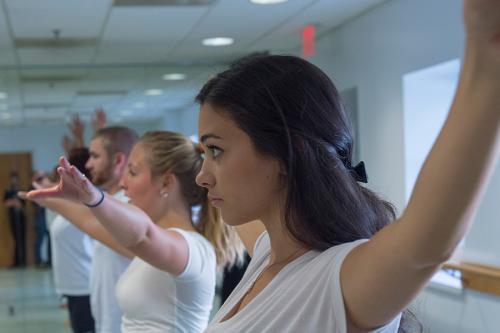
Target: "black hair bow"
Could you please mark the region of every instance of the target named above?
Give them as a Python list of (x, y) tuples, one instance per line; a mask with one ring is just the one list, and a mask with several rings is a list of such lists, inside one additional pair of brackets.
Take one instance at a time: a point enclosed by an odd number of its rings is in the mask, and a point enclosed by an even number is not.
[(357, 181), (363, 183), (367, 183), (368, 181), (367, 175), (364, 162), (362, 161), (352, 168), (352, 166), (348, 166), (349, 171), (351, 172), (356, 180)]

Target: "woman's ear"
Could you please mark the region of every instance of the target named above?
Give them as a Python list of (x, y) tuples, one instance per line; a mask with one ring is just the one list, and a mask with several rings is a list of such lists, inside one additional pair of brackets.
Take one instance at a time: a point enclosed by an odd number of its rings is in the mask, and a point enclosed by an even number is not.
[(162, 181), (161, 187), (161, 191), (160, 191), (162, 196), (167, 196), (163, 194), (168, 194), (168, 193), (173, 191), (177, 185), (177, 180), (174, 174), (168, 171), (166, 171), (162, 177), (161, 181)]

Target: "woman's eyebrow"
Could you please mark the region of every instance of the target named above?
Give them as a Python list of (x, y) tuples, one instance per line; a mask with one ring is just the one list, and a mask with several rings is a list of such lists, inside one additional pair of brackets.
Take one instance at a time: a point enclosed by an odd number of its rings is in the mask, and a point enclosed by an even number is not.
[(202, 135), (200, 138), (200, 142), (203, 143), (208, 139), (210, 138), (215, 139), (220, 139), (218, 140), (223, 139), (219, 136), (214, 134), (208, 133), (209, 134)]

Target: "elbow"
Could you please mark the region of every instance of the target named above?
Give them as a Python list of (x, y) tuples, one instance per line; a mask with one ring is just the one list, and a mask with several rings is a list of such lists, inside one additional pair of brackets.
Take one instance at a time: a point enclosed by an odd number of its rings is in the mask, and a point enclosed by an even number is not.
[(454, 251), (455, 250), (451, 250), (444, 252), (437, 255), (436, 256), (434, 260), (430, 263), (430, 266), (437, 267), (435, 266), (440, 266), (447, 262), (452, 258)]
[(416, 256), (414, 262), (413, 266), (419, 269), (437, 269), (450, 260), (453, 256), (454, 252), (454, 248), (448, 250), (436, 252), (437, 253), (428, 253), (425, 257), (420, 256)]
[(128, 237), (127, 241), (122, 244), (123, 245), (128, 249), (132, 251), (136, 250), (140, 248), (150, 240), (152, 235), (152, 228), (148, 227), (147, 228), (140, 230), (140, 229), (135, 231), (137, 232), (130, 233), (129, 237)]

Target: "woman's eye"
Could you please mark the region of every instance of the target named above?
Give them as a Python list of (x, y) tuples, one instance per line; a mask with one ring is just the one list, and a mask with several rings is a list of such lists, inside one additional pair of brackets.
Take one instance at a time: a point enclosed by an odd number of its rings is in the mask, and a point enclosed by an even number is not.
[(219, 148), (215, 146), (211, 145), (207, 145), (207, 150), (211, 156), (211, 157), (215, 159), (216, 158), (222, 153), (222, 150)]

